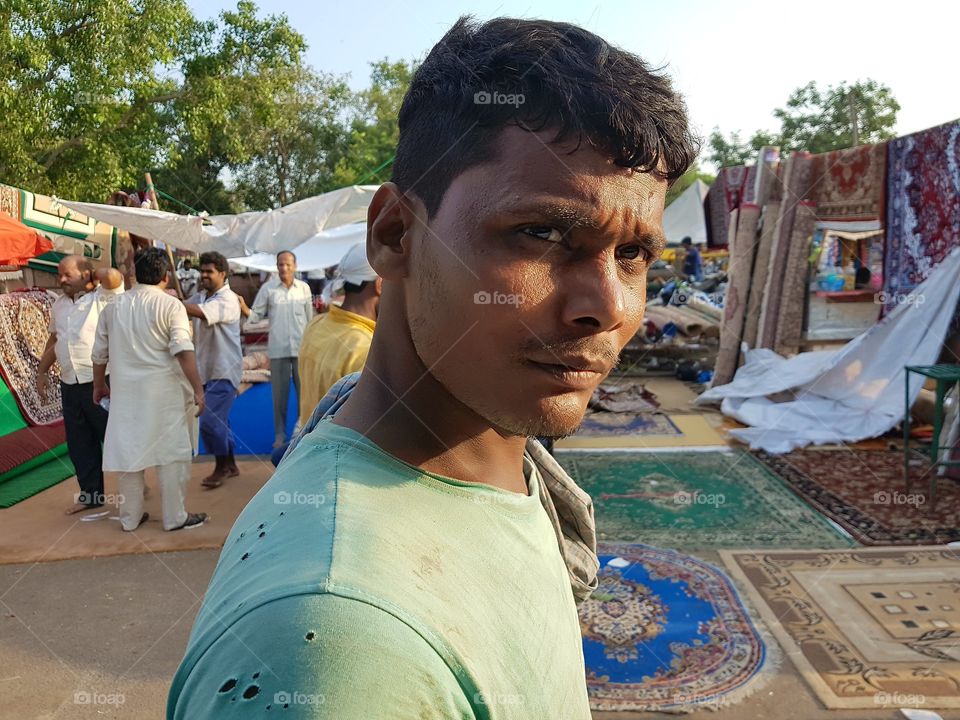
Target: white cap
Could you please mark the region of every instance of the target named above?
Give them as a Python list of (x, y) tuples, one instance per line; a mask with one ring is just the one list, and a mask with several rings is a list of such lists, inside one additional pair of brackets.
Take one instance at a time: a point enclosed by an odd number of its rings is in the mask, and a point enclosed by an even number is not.
[(361, 242), (350, 248), (344, 255), (339, 264), (336, 275), (337, 279), (357, 285), (367, 281), (377, 280), (378, 275), (368, 262), (366, 250), (366, 242)]

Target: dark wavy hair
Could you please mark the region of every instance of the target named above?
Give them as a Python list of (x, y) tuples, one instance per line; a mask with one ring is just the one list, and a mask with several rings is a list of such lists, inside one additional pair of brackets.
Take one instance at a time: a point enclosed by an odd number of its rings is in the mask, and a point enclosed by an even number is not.
[(170, 268), (169, 260), (166, 251), (159, 248), (147, 248), (135, 253), (135, 273), (137, 282), (142, 284), (157, 285), (165, 278)]
[(697, 156), (700, 142), (690, 130), (685, 103), (665, 76), (653, 70), (637, 56), (613, 46), (591, 32), (571, 24), (539, 20), (499, 18), (480, 24), (465, 15), (444, 35), (417, 69), (399, 111), (399, 140), (391, 178), (400, 190), (420, 197), (431, 217), (437, 212), (446, 190), (455, 177), (472, 166), (495, 159), (495, 142), (504, 127), (514, 125), (531, 131), (556, 130), (555, 142), (572, 138), (610, 156), (617, 165), (660, 174), (671, 182), (681, 176)]
[(208, 265), (213, 265), (217, 271), (227, 273), (229, 270), (229, 265), (228, 261), (224, 255), (215, 251), (208, 251), (199, 255), (199, 266)]

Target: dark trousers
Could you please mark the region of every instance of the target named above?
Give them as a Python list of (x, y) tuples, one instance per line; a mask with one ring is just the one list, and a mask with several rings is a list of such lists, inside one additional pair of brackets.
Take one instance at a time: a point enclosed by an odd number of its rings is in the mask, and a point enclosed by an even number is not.
[(91, 506), (104, 503), (104, 481), (102, 467), (102, 448), (109, 414), (99, 406), (93, 403), (93, 382), (89, 383), (73, 384), (61, 383), (63, 415), (69, 456), (75, 467), (81, 493), (78, 501)]

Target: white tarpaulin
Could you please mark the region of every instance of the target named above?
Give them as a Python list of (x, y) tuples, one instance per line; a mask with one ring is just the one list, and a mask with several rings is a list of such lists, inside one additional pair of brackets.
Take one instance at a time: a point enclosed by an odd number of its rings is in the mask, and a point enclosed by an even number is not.
[(707, 241), (707, 234), (704, 207), (704, 202), (709, 188), (702, 180), (697, 180), (678, 197), (665, 209), (663, 219), (663, 228), (666, 239), (670, 243), (678, 243), (685, 237), (689, 236), (694, 245), (705, 245)]
[[(751, 427), (731, 431), (731, 435), (755, 448), (778, 454), (807, 445), (857, 441), (882, 435), (905, 417), (905, 365), (928, 365), (937, 362), (960, 296), (960, 249), (955, 249), (909, 296), (879, 323), (838, 350), (803, 353), (788, 359), (766, 349), (750, 350), (731, 383), (708, 390), (697, 399), (697, 404), (722, 402), (721, 412)], [(778, 403), (767, 396), (792, 390), (793, 399)], [(919, 379), (911, 383), (911, 406), (919, 393), (922, 383)]]
[[(308, 271), (322, 269), (337, 265), (348, 249), (354, 245), (366, 241), (366, 222), (343, 226), (322, 232), (295, 248), (298, 271)], [(257, 253), (251, 256), (230, 258), (229, 262), (254, 270), (272, 272), (276, 271), (276, 255), (268, 253)]]
[(155, 210), (59, 200), (62, 205), (128, 232), (181, 249), (197, 252), (218, 251), (228, 257), (246, 256), (258, 253), (275, 253), (281, 250), (296, 248), (325, 230), (365, 220), (368, 206), (378, 186), (365, 185), (342, 188), (313, 198), (308, 198), (274, 210), (233, 215), (189, 216)]

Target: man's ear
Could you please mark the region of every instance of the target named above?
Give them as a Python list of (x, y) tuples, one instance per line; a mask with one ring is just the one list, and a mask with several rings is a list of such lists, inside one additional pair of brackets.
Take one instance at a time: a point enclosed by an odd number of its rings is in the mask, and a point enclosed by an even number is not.
[(388, 182), (378, 189), (368, 209), (367, 228), (367, 254), (371, 265), (381, 278), (392, 279), (408, 276), (414, 241), (426, 226), (427, 213), (423, 203), (415, 195), (402, 193), (396, 185)]

